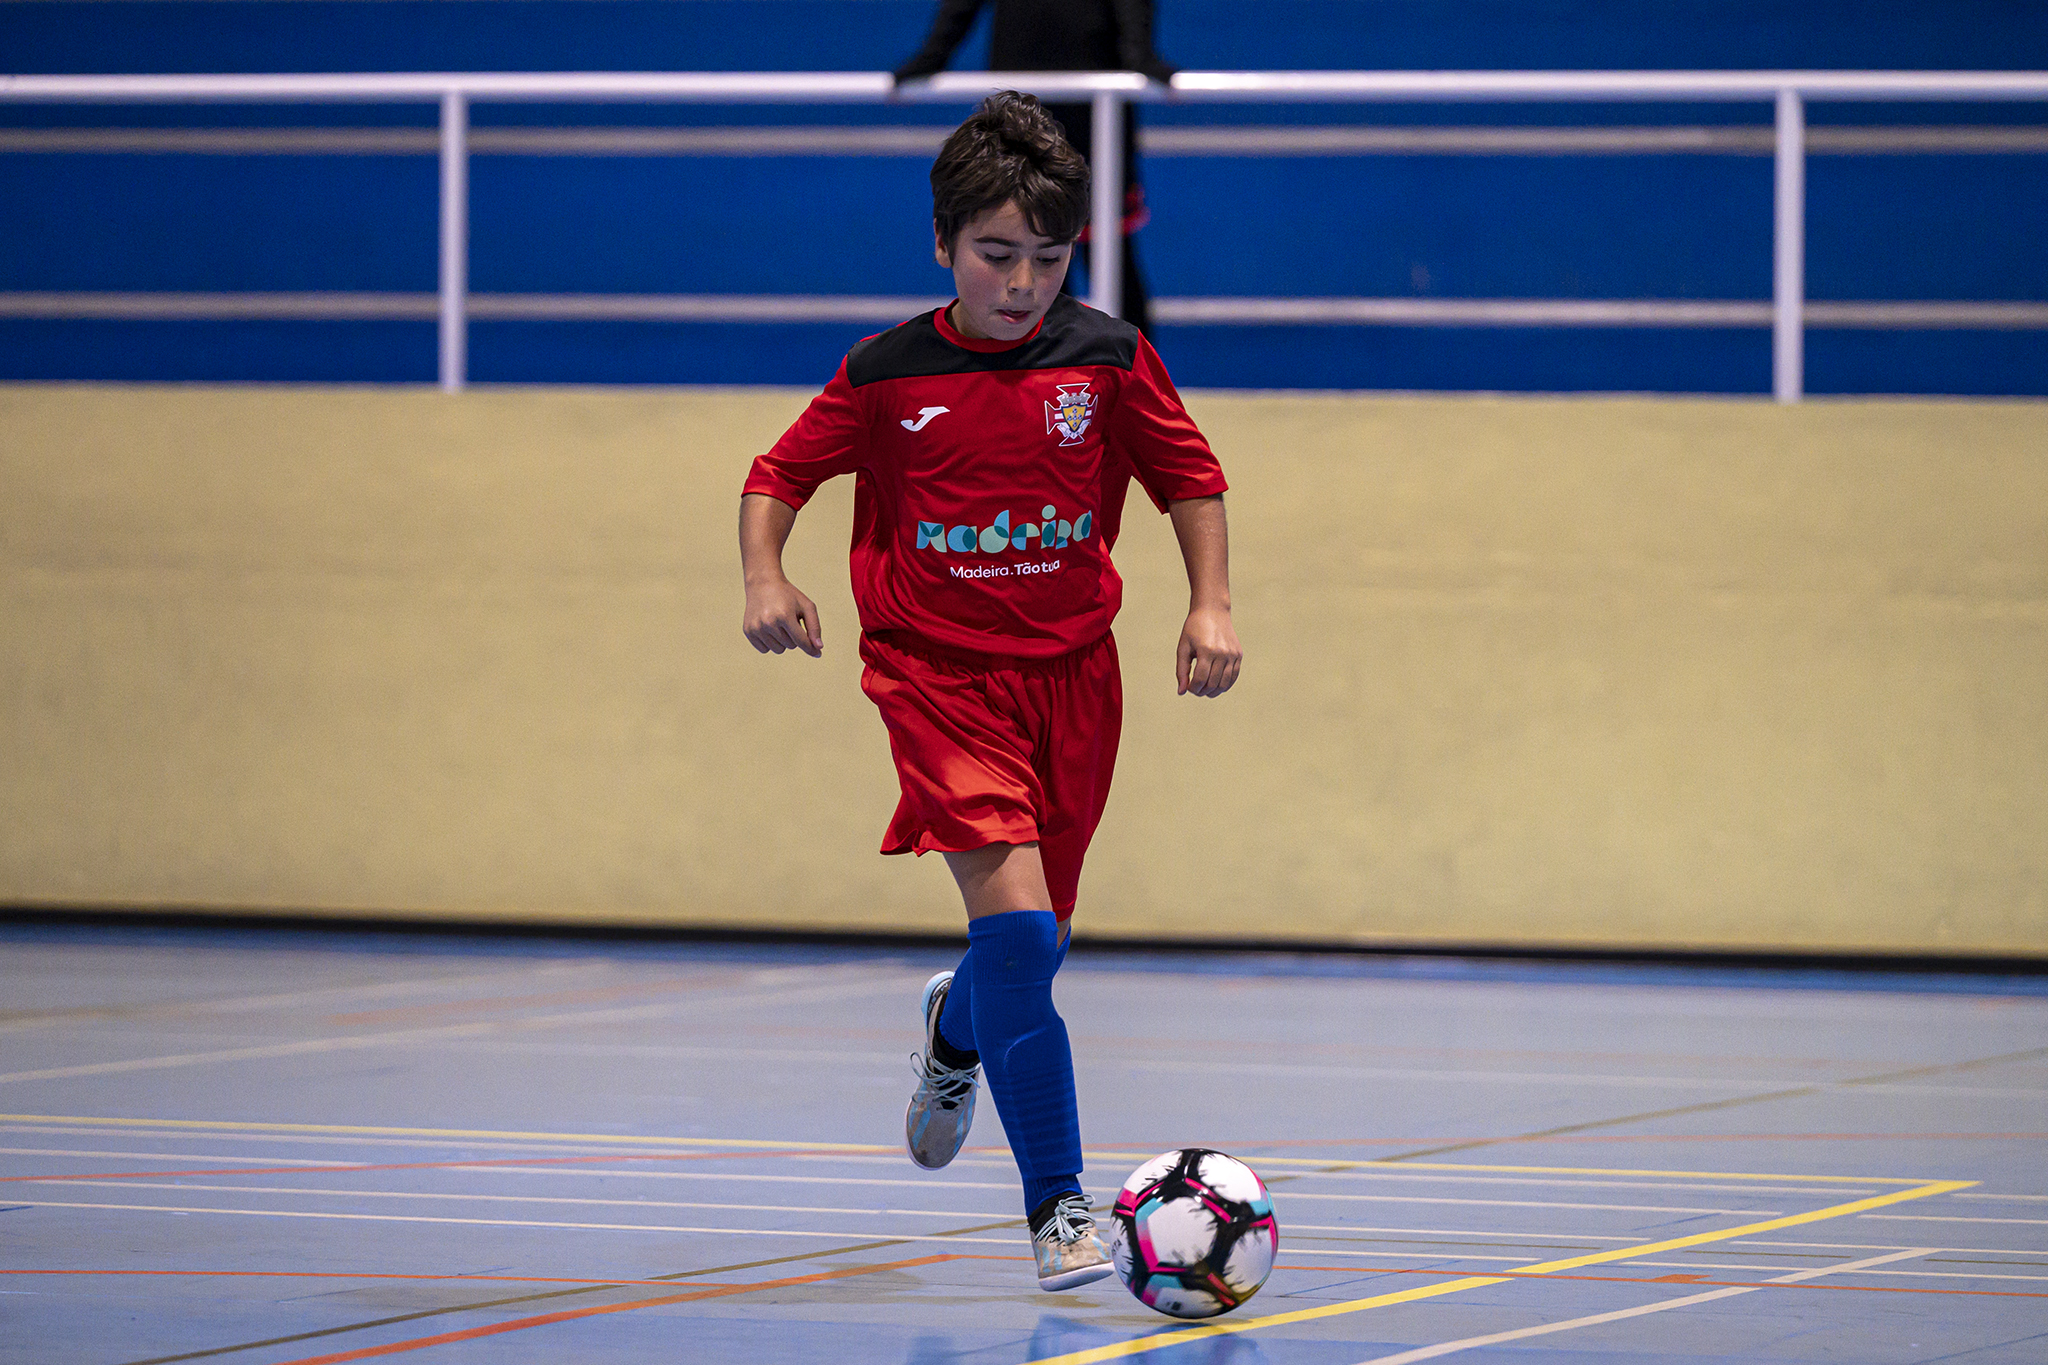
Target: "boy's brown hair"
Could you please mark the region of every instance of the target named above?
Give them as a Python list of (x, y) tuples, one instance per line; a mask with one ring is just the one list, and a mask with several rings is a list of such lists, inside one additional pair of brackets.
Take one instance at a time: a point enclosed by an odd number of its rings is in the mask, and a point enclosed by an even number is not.
[(1089, 218), (1091, 176), (1086, 162), (1068, 143), (1061, 127), (1034, 96), (1004, 90), (986, 98), (971, 116), (949, 136), (931, 170), (935, 230), (950, 252), (961, 229), (976, 216), (1014, 200), (1033, 232), (1066, 244), (1078, 238)]

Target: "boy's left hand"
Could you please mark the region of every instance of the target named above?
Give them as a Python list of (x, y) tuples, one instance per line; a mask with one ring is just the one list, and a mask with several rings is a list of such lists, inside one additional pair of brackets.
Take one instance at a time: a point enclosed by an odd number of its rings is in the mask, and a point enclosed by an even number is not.
[(1227, 608), (1199, 607), (1189, 612), (1177, 646), (1177, 671), (1178, 695), (1220, 696), (1234, 684), (1240, 672), (1242, 651)]

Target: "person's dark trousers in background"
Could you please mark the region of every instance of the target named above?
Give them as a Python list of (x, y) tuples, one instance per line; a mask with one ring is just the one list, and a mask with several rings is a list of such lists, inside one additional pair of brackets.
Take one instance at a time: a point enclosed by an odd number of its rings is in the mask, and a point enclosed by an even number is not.
[[(1169, 84), (1176, 71), (1154, 49), (1154, 0), (994, 0), (990, 39), (990, 69), (998, 71), (1137, 71), (1156, 83)], [(1150, 303), (1131, 236), (1148, 218), (1137, 156), (1136, 108), (1126, 103), (1123, 110), (1125, 202), (1119, 314), (1151, 338)], [(892, 74), (897, 82), (931, 76), (944, 68), (989, 0), (939, 0), (931, 27), (921, 48)], [(1091, 105), (1082, 103), (1046, 105), (1075, 149), (1093, 166)], [(1091, 244), (1083, 243), (1081, 260), (1088, 262)], [(1071, 273), (1064, 292), (1075, 293)]]
[[(1119, 316), (1137, 326), (1149, 341), (1152, 335), (1150, 300), (1137, 256), (1134, 234), (1148, 216), (1138, 172), (1137, 149), (1137, 108), (1127, 102), (1123, 107), (1123, 163), (1125, 182)], [(1062, 126), (1071, 145), (1094, 167), (1092, 107), (1086, 104), (1049, 104), (1046, 109)], [(1085, 268), (1092, 260), (1093, 243), (1085, 240), (1080, 247), (1080, 259)], [(1063, 285), (1063, 292), (1076, 293), (1072, 271)]]

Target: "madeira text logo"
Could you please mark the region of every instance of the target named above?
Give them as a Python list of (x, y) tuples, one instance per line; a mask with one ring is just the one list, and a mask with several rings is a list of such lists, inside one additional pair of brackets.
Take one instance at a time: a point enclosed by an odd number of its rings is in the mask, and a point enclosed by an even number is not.
[(942, 523), (917, 521), (916, 548), (941, 552), (997, 554), (1007, 550), (1025, 551), (1036, 542), (1036, 548), (1050, 550), (1087, 540), (1094, 532), (1092, 513), (1083, 511), (1073, 522), (1058, 517), (1055, 505), (1045, 504), (1037, 521), (1026, 520), (1014, 524), (1009, 510), (999, 512), (988, 526), (958, 525), (949, 528)]
[(1048, 434), (1056, 432), (1062, 434), (1061, 446), (1077, 445), (1081, 442), (1091, 422), (1096, 399), (1086, 383), (1059, 385), (1057, 401), (1048, 400), (1045, 405)]

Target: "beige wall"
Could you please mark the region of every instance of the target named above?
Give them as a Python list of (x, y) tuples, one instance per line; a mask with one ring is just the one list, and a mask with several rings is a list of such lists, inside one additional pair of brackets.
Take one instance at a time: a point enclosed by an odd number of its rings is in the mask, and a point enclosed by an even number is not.
[[(1499, 399), (1197, 394), (1189, 401), (1229, 468), (1244, 682), (1221, 702), (1174, 698), (1169, 658), (1185, 594), (1164, 520), (1135, 512), (1120, 557), (1132, 586), (1120, 631), (1131, 710), (1119, 784), (1083, 886), (1083, 928), (1109, 933), (1437, 943), (2048, 951), (2048, 405)], [(757, 658), (739, 637), (733, 503), (746, 463), (802, 406), (796, 391), (403, 391), (0, 387), (0, 902), (400, 912), (459, 917), (820, 927), (952, 928), (960, 915), (941, 864), (874, 855), (894, 794), (883, 731), (859, 691), (844, 555), (850, 495), (842, 480), (800, 520), (790, 562), (826, 616), (827, 659)]]

